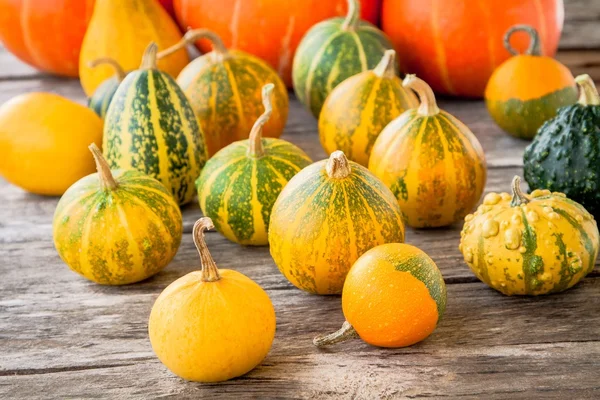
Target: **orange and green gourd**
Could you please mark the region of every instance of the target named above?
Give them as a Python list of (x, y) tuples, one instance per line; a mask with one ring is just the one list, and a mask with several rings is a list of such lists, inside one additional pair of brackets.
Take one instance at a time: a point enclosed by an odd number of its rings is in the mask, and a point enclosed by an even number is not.
[[(534, 137), (539, 127), (547, 120), (555, 116), (558, 108), (573, 104), (577, 101), (578, 95), (573, 75), (564, 65), (552, 58), (541, 55), (540, 41), (537, 31), (529, 25), (515, 25), (505, 33), (504, 44), (507, 50), (515, 55), (502, 64), (494, 71), (487, 84), (485, 91), (486, 104), (491, 116), (502, 129), (513, 136), (525, 139), (530, 139)], [(519, 54), (510, 45), (509, 41), (512, 34), (518, 31), (525, 31), (530, 37), (530, 45), (525, 54)]]
[(406, 110), (418, 107), (418, 101), (412, 91), (403, 88), (402, 82), (396, 74), (397, 62), (394, 50), (387, 50), (380, 62), (373, 70), (362, 72), (347, 79), (334, 88), (327, 98), (319, 117), (319, 133), (321, 143), (328, 155), (337, 150), (343, 151), (349, 159), (367, 167), (372, 147), (378, 136), (386, 125)]
[(103, 82), (97, 87), (93, 94), (88, 100), (88, 107), (94, 111), (98, 116), (104, 119), (109, 106), (117, 90), (119, 85), (123, 80), (125, 78), (126, 74), (122, 67), (114, 60), (110, 58), (100, 58), (91, 62), (89, 66), (93, 68), (100, 65), (110, 65), (114, 70), (114, 75)]
[(111, 168), (133, 168), (143, 172), (157, 179), (169, 190), (180, 205), (190, 202), (196, 193), (194, 183), (207, 159), (205, 142), (196, 117), (185, 95), (175, 80), (165, 73), (158, 70), (156, 65), (157, 49), (156, 44), (150, 44), (145, 52), (140, 69), (130, 72), (119, 86), (111, 102), (105, 118), (103, 149)]
[(152, 308), (148, 325), (149, 336), (152, 347), (159, 360), (176, 375), (186, 380), (202, 382), (220, 382), (240, 376), (255, 368), (268, 354), (274, 338), (276, 327), (276, 318), (274, 308), (267, 294), (258, 284), (238, 271), (229, 269), (218, 269), (208, 249), (204, 236), (204, 231), (213, 227), (211, 219), (205, 216), (196, 222), (193, 229), (194, 241), (200, 256), (202, 270), (189, 273), (173, 282), (160, 294)]
[(375, 68), (383, 56), (385, 51), (393, 47), (386, 35), (374, 25), (360, 19), (360, 0), (348, 0), (348, 12), (345, 18), (332, 18), (321, 22), (313, 26), (303, 37), (295, 53), (292, 69), (292, 77), (296, 96), (317, 119), (328, 95), (339, 83), (356, 74)]
[(177, 81), (185, 93), (198, 118), (206, 139), (209, 157), (235, 141), (246, 139), (249, 131), (262, 113), (261, 89), (270, 82), (274, 85), (272, 102), (273, 110), (270, 120), (263, 128), (263, 136), (277, 138), (281, 136), (287, 120), (289, 102), (286, 86), (274, 69), (261, 59), (239, 50), (228, 50), (218, 35), (204, 28), (187, 32), (180, 43), (158, 54), (161, 58), (174, 52), (199, 39), (207, 39), (213, 45), (213, 50), (195, 59), (184, 68), (178, 76)]
[(369, 161), (369, 169), (390, 188), (398, 200), (408, 225), (416, 228), (439, 227), (449, 225), (461, 219), (472, 210), (479, 200), (485, 186), (487, 170), (484, 154), (480, 143), (467, 126), (450, 114), (438, 108), (433, 92), (427, 84), (413, 75), (408, 75), (404, 81), (404, 86), (417, 92), (421, 105), (417, 108), (405, 112), (385, 127), (374, 144)]
[(357, 337), (374, 346), (395, 348), (410, 346), (427, 338), (434, 330), (445, 312), (447, 295), (443, 276), (431, 258), (421, 250), (413, 246), (399, 243), (391, 243), (378, 246), (366, 252), (355, 262), (347, 275), (342, 294), (342, 309), (346, 319), (341, 329), (331, 334), (316, 337), (312, 342), (319, 347), (329, 345)]
[(466, 216), (459, 247), (465, 261), (477, 277), (486, 284), (506, 295), (540, 295), (564, 291), (577, 283), (594, 269), (600, 239), (596, 221), (581, 205), (569, 199), (562, 193), (545, 190), (535, 190), (528, 196), (520, 190), (520, 178), (516, 175), (512, 183), (512, 193), (488, 193), (475, 213)]
[(197, 182), (199, 204), (203, 214), (211, 218), (217, 230), (230, 240), (245, 245), (268, 245), (267, 233), (271, 211), (277, 197), (291, 178), (303, 168), (311, 164), (311, 159), (298, 147), (284, 140), (272, 138), (262, 138), (262, 131), (272, 114), (271, 98), (273, 94), (274, 84), (267, 84), (263, 89), (264, 112), (255, 122), (248, 139), (232, 143), (219, 151), (207, 162)]
[(181, 211), (168, 190), (158, 181), (136, 170), (110, 170), (98, 147), (93, 144), (89, 147), (95, 159), (98, 172), (84, 177), (68, 189), (58, 203), (53, 220), (53, 234), (55, 247), (63, 261), (74, 271), (92, 281), (106, 285), (122, 285), (141, 281), (161, 271), (174, 257), (181, 243), (183, 225)]
[(354, 262), (369, 249), (385, 243), (398, 243), (404, 241), (404, 223), (399, 205), (391, 191), (364, 167), (347, 159), (342, 151), (336, 151), (327, 159), (312, 164), (294, 176), (280, 194), (272, 210), (269, 231), (270, 253), (283, 275), (295, 286), (310, 293), (323, 294), (341, 294), (346, 275)]

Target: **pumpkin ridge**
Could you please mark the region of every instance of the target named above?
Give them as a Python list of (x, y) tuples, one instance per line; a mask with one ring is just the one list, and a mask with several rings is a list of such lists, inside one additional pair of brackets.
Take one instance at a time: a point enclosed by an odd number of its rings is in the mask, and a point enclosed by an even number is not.
[(243, 126), (246, 122), (246, 116), (244, 112), (244, 108), (241, 101), (241, 96), (238, 83), (233, 72), (229, 63), (223, 63), (222, 66), (226, 72), (229, 84), (232, 91), (232, 96), (236, 105), (237, 110), (237, 114), (241, 125)]
[[(352, 158), (352, 156), (355, 152), (353, 148), (352, 138), (353, 138), (357, 131), (368, 131), (369, 124), (375, 119), (377, 105), (376, 103), (377, 95), (382, 85), (383, 79), (373, 79), (373, 83), (370, 88), (369, 94), (364, 106), (360, 111), (359, 116), (359, 124), (352, 135), (350, 135), (350, 147), (352, 150), (349, 157)], [(371, 135), (367, 134), (367, 140), (366, 153), (370, 154), (372, 147), (380, 132), (374, 135), (372, 133)]]
[[(210, 175), (207, 177), (203, 177), (203, 182), (198, 181), (197, 179), (196, 184), (204, 183), (202, 187), (198, 186), (199, 190), (203, 192), (201, 196), (198, 197), (202, 200), (200, 205), (203, 212), (206, 212), (207, 208), (206, 202), (209, 197), (210, 193), (205, 193), (205, 191), (212, 187), (218, 177), (220, 177), (227, 169), (232, 168), (236, 168), (245, 160), (246, 156), (245, 155), (240, 157), (229, 160), (221, 165), (217, 168), (211, 171), (209, 169)], [(218, 154), (212, 157), (215, 159), (219, 159)], [(218, 222), (213, 219), (214, 224)]]
[[(356, 230), (354, 226), (354, 218), (352, 218), (353, 213), (350, 208), (348, 197), (348, 194), (346, 188), (346, 182), (341, 182), (343, 183), (336, 188), (339, 189), (343, 192), (345, 206), (347, 214), (346, 223), (347, 223), (349, 243), (351, 249), (356, 249)], [(354, 259), (358, 258), (358, 254), (354, 254), (353, 250), (351, 255)]]
[(445, 51), (443, 43), (440, 38), (439, 15), (439, 5), (435, 0), (432, 4), (431, 15), (431, 19), (432, 33), (435, 52), (435, 58), (438, 69), (440, 73), (441, 82), (447, 92), (452, 95), (456, 93), (450, 81), (449, 76)]
[[(172, 104), (159, 104), (159, 92), (164, 94), (163, 90), (158, 88), (157, 82), (159, 75), (157, 72), (151, 71), (143, 72), (147, 87), (147, 97), (148, 105), (145, 111), (148, 113), (150, 126), (152, 126), (152, 136), (156, 138), (154, 151), (158, 154), (158, 148), (167, 148), (167, 140), (165, 136), (168, 135), (166, 131), (164, 136), (162, 135), (156, 134), (156, 128), (161, 127), (162, 129), (161, 118), (161, 112), (153, 112), (153, 110), (158, 110), (165, 106), (170, 110), (174, 109)], [(171, 157), (160, 157), (160, 155), (156, 155), (158, 162), (156, 174), (161, 177), (161, 182), (170, 181), (168, 178), (168, 172), (172, 166), (171, 163)], [(167, 186), (173, 191), (173, 187), (171, 183)]]
[(362, 71), (366, 71), (368, 68), (368, 63), (367, 63), (365, 51), (360, 38), (357, 31), (350, 31), (351, 36), (353, 39), (357, 48), (361, 65), (361, 67)]
[[(443, 129), (438, 117), (437, 116), (432, 118), (437, 128), (435, 130), (439, 138), (442, 148), (441, 158), (444, 166), (444, 170), (440, 172), (440, 177), (448, 176), (452, 176), (455, 180), (449, 180), (442, 185), (438, 185), (444, 192), (439, 196), (443, 199), (441, 203), (445, 207), (459, 211), (458, 206), (458, 196), (461, 192), (459, 186), (460, 175), (457, 166), (457, 161), (454, 157), (454, 152), (451, 148), (451, 135)], [(455, 190), (454, 191), (448, 186), (453, 186)]]
[[(355, 192), (359, 194), (358, 197), (363, 204), (364, 208), (367, 212), (374, 226), (380, 223), (377, 219), (374, 212), (364, 194), (355, 186)], [(379, 243), (384, 243), (385, 239), (380, 229), (375, 229), (374, 233), (377, 237)]]
[(524, 276), (524, 280), (525, 288), (528, 293), (531, 293), (535, 291), (539, 288), (540, 282), (536, 277), (537, 274), (543, 273), (544, 269), (543, 261), (541, 257), (535, 254), (537, 247), (537, 236), (530, 226), (524, 211), (521, 208), (521, 215), (524, 227), (522, 238), (524, 246), (526, 250), (522, 255), (523, 262), (522, 265), (522, 269)]
[(413, 126), (418, 124), (419, 126), (415, 139), (415, 143), (418, 136), (423, 132), (425, 125), (424, 120), (420, 118), (413, 118), (410, 122), (406, 124), (402, 127), (401, 131), (396, 134), (394, 139), (390, 142), (386, 151), (382, 157), (379, 163), (380, 165), (388, 164), (389, 157), (392, 155), (393, 149), (397, 147), (397, 144), (401, 142), (404, 138), (405, 134), (411, 131), (411, 129)]
[[(241, 168), (239, 168), (232, 173), (229, 180), (229, 184), (223, 194), (222, 202), (219, 208), (222, 212), (221, 216), (221, 220), (225, 222), (224, 224), (220, 224), (220, 228), (223, 229), (223, 234), (227, 237), (231, 237), (239, 239), (237, 232), (235, 232), (234, 225), (238, 225), (233, 222), (230, 212), (230, 203), (236, 201), (236, 199), (232, 199), (234, 194), (234, 188), (238, 185), (237, 181), (242, 175), (242, 171), (245, 169), (247, 162), (241, 161)], [(251, 237), (253, 233), (248, 236)]]
[[(478, 255), (477, 259), (478, 267), (478, 271), (480, 275), (480, 279), (487, 284), (491, 285), (489, 274), (488, 267), (485, 257), (485, 244), (482, 235), (480, 235), (478, 241)], [(498, 215), (502, 213), (498, 213)]]
[(556, 239), (555, 243), (559, 250), (559, 256), (562, 258), (561, 263), (560, 274), (560, 278), (559, 282), (556, 282), (554, 286), (551, 290), (551, 292), (559, 292), (567, 289), (576, 274), (569, 274), (569, 268), (570, 266), (568, 261), (566, 245), (562, 239), (563, 235), (562, 233), (553, 233), (553, 235)]
[(69, 192), (70, 202), (63, 205), (61, 203), (60, 207), (57, 206), (55, 213), (55, 219), (62, 220), (67, 213), (72, 210), (75, 206), (79, 205), (83, 207), (89, 201), (96, 197), (97, 191), (91, 188), (86, 191), (86, 197), (82, 198), (78, 198), (77, 196), (72, 196)]
[(128, 245), (126, 249), (126, 253), (131, 256), (130, 262), (134, 263), (137, 265), (141, 264), (145, 264), (144, 262), (143, 251), (140, 249), (139, 244), (135, 239), (133, 235), (126, 215), (123, 209), (123, 203), (120, 204), (121, 200), (115, 200), (112, 205), (118, 216), (120, 221), (127, 240)]
[(268, 228), (268, 220), (266, 220), (263, 210), (263, 203), (259, 200), (258, 187), (259, 182), (258, 175), (258, 162), (255, 160), (250, 160), (252, 169), (250, 180), (251, 196), (250, 203), (252, 204), (251, 209), (253, 232), (249, 239), (250, 241), (256, 234), (260, 235), (262, 231), (266, 235)]
[[(79, 273), (86, 276), (90, 275), (95, 276), (92, 266), (88, 258), (89, 245), (90, 241), (89, 237), (90, 235), (91, 227), (94, 216), (93, 207), (94, 202), (89, 202), (91, 203), (89, 207), (85, 212), (83, 219), (81, 234), (81, 251), (79, 257)], [(87, 274), (83, 273), (87, 270)], [(98, 195), (93, 196), (97, 198)]]
[(595, 267), (595, 257), (593, 257), (594, 252), (594, 248), (592, 243), (587, 233), (577, 221), (573, 219), (571, 215), (564, 210), (553, 206), (552, 210), (564, 218), (570, 225), (577, 229), (579, 233), (583, 240), (584, 247), (586, 251), (590, 257), (588, 271), (587, 273), (591, 272)]

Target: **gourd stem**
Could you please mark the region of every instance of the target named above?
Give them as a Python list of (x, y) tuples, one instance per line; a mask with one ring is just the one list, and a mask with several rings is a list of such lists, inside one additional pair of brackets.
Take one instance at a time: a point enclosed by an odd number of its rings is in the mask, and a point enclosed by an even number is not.
[(524, 31), (529, 35), (530, 39), (530, 43), (528, 49), (523, 53), (527, 55), (540, 56), (541, 54), (541, 45), (539, 35), (535, 28), (529, 25), (522, 24), (518, 25), (514, 25), (508, 29), (504, 36), (504, 46), (511, 54), (516, 55), (521, 54), (513, 48), (510, 43), (510, 39), (513, 33), (520, 31)]
[(374, 68), (373, 72), (378, 76), (382, 78), (393, 78), (396, 74), (396, 52), (390, 49), (385, 51), (384, 55), (378, 65)]
[(156, 43), (152, 42), (147, 46), (143, 55), (141, 64), (139, 69), (157, 69), (157, 53), (158, 47)]
[(330, 334), (324, 335), (319, 335), (313, 339), (313, 344), (318, 347), (321, 347), (338, 343), (343, 342), (347, 340), (360, 337), (356, 331), (348, 321), (345, 321), (342, 326), (339, 330)]
[(108, 57), (102, 57), (89, 62), (88, 66), (91, 68), (95, 68), (97, 66), (105, 64), (109, 65), (113, 68), (118, 81), (121, 82), (125, 78), (126, 74), (122, 67), (117, 61), (112, 58)]
[(326, 163), (326, 171), (327, 175), (331, 178), (338, 179), (342, 179), (347, 177), (351, 173), (351, 168), (348, 160), (343, 152), (339, 150), (332, 153)]
[(425, 116), (430, 116), (438, 114), (440, 110), (437, 105), (434, 93), (429, 85), (424, 81), (420, 79), (413, 74), (407, 74), (403, 81), (403, 87), (411, 89), (416, 92), (419, 98), (420, 104), (418, 111), (419, 114)]
[(348, 8), (347, 14), (345, 19), (341, 27), (344, 30), (353, 30), (357, 29), (360, 21), (360, 16), (361, 8), (359, 0), (347, 0)]
[(264, 149), (262, 143), (262, 133), (263, 127), (268, 121), (272, 113), (271, 97), (274, 86), (274, 84), (270, 83), (263, 86), (262, 91), (262, 97), (263, 105), (265, 110), (261, 116), (257, 119), (252, 128), (249, 137), (248, 155), (252, 157), (262, 157), (264, 154)]
[(518, 176), (514, 176), (511, 186), (512, 190), (512, 199), (510, 204), (512, 208), (520, 205), (529, 203), (530, 201), (529, 197), (523, 193), (520, 186), (521, 182), (521, 178)]
[(580, 95), (578, 101), (578, 103), (584, 106), (595, 105), (600, 105), (600, 96), (597, 89), (595, 84), (591, 78), (588, 74), (584, 74), (576, 77), (575, 81), (579, 87), (580, 91)]
[(174, 45), (158, 53), (158, 59), (168, 56), (184, 48), (189, 44), (201, 39), (206, 39), (210, 41), (214, 52), (221, 55), (226, 54), (228, 50), (221, 38), (214, 32), (207, 29), (196, 29), (187, 31), (180, 41)]
[(219, 271), (209, 251), (205, 241), (204, 232), (215, 227), (212, 221), (209, 217), (203, 217), (196, 221), (193, 228), (193, 240), (200, 256), (202, 269), (201, 272), (201, 280), (205, 282), (213, 282), (220, 279)]
[(92, 153), (95, 161), (101, 187), (105, 190), (113, 190), (119, 186), (114, 178), (114, 177), (106, 160), (102, 154), (101, 150), (97, 147), (95, 143), (91, 143), (88, 147)]

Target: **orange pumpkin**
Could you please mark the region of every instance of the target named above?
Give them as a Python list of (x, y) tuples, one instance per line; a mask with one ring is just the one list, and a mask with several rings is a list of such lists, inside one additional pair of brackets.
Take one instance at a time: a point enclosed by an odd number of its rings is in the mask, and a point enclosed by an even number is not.
[[(174, 0), (174, 8), (181, 28), (206, 28), (218, 34), (228, 48), (242, 50), (265, 60), (280, 74), (287, 86), (291, 88), (291, 70), (294, 53), (301, 39), (308, 29), (318, 22), (336, 16), (346, 15), (347, 0), (314, 0), (292, 1), (270, 0)], [(379, 0), (361, 0), (362, 18), (377, 24)], [(203, 41), (199, 43), (199, 48), (204, 52), (210, 51), (210, 43)]]
[[(382, 24), (384, 32), (388, 34), (396, 49), (403, 71), (416, 74), (430, 85), (436, 92), (454, 95), (482, 98), (487, 81), (496, 67), (511, 56), (503, 46), (503, 35), (512, 25), (525, 24), (533, 26), (539, 33), (543, 48), (542, 54), (550, 56), (555, 54), (563, 24), (564, 16), (563, 0), (491, 0), (467, 2), (461, 0), (384, 0), (382, 14)], [(522, 32), (512, 38), (511, 45), (519, 52), (525, 51), (529, 42), (526, 34)]]
[(79, 53), (85, 31), (94, 7), (94, 0), (0, 0), (0, 42), (19, 59), (41, 70), (54, 74), (74, 77), (78, 77)]

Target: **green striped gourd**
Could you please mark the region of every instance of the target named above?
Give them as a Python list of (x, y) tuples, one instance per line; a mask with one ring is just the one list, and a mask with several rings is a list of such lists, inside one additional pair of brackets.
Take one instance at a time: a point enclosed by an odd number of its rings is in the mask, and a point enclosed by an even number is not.
[(98, 172), (82, 178), (68, 189), (58, 203), (53, 220), (53, 234), (55, 246), (61, 258), (71, 269), (96, 283), (110, 285), (123, 285), (143, 280), (157, 273), (169, 263), (176, 254), (182, 238), (182, 217), (178, 205), (169, 192), (160, 182), (136, 170), (111, 170), (97, 147), (93, 143), (90, 147), (96, 161)]
[(94, 111), (99, 116), (104, 119), (109, 106), (120, 84), (126, 76), (126, 74), (122, 67), (119, 65), (117, 61), (111, 58), (99, 58), (90, 63), (90, 67), (95, 67), (100, 65), (107, 64), (113, 68), (115, 73), (114, 76), (107, 79), (98, 86), (92, 95), (88, 100), (88, 107)]
[(292, 70), (292, 76), (296, 97), (318, 118), (324, 101), (333, 88), (346, 79), (358, 73), (374, 68), (381, 59), (385, 51), (393, 47), (387, 36), (373, 25), (359, 19), (360, 11), (360, 0), (348, 0), (348, 13), (346, 18), (334, 18), (318, 23), (309, 30), (302, 39), (295, 53)]
[(140, 69), (129, 73), (117, 90), (106, 114), (103, 146), (105, 155), (112, 168), (135, 168), (159, 180), (169, 190), (180, 205), (190, 202), (195, 194), (194, 181), (198, 177), (207, 157), (204, 138), (195, 115), (185, 95), (176, 82), (167, 74), (156, 69), (156, 45), (152, 44), (146, 49)]
[(264, 112), (256, 121), (250, 133), (249, 139), (235, 142), (227, 146), (215, 154), (206, 164), (197, 182), (200, 207), (205, 215), (211, 218), (216, 229), (230, 240), (245, 245), (268, 245), (267, 233), (271, 211), (277, 197), (283, 188), (296, 173), (311, 163), (310, 158), (299, 148), (284, 140), (273, 138), (262, 138), (262, 129), (272, 114), (271, 99), (274, 84), (268, 84), (263, 89)]

